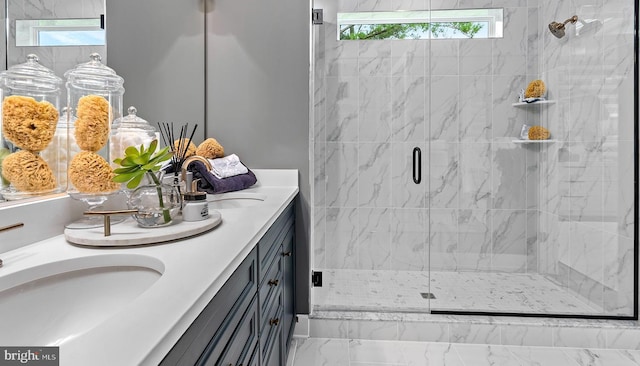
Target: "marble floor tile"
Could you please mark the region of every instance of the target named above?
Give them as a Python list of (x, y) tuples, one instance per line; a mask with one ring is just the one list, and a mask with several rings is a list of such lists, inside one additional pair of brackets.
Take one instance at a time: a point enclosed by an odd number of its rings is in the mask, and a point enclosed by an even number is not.
[(619, 350), (620, 353), (627, 358), (639, 365), (640, 365), (640, 351), (634, 350)]
[[(323, 287), (314, 288), (314, 311), (358, 311), (427, 312), (431, 310), (456, 310), (524, 313), (597, 314), (602, 311), (587, 304), (575, 295), (544, 276), (536, 274), (475, 272), (440, 272), (412, 271), (340, 270), (325, 270)], [(436, 299), (426, 300), (421, 293), (432, 293)]]
[(349, 344), (350, 366), (361, 365), (399, 365), (414, 366), (433, 365), (462, 366), (466, 365), (455, 350), (455, 345), (451, 343), (441, 343), (419, 342), (363, 340), (362, 340), (351, 340)]
[(542, 347), (530, 347), (514, 346), (509, 349), (512, 354), (520, 361), (522, 365), (533, 366), (555, 365), (570, 366), (578, 366), (578, 364), (563, 351), (562, 348)]
[(523, 366), (627, 366), (640, 365), (640, 351), (550, 347), (537, 347), (490, 345), (476, 345), (448, 343), (362, 340), (354, 340), (310, 338), (297, 340), (293, 366), (335, 365), (356, 366)]
[(593, 366), (608, 366), (612, 365), (619, 366), (637, 366), (638, 364), (623, 355), (623, 354), (616, 350), (588, 349), (565, 349), (564, 352), (580, 366), (586, 365)]
[(472, 345), (454, 344), (453, 348), (457, 353), (465, 366), (521, 366), (520, 362), (509, 350), (508, 346), (490, 345)]
[(349, 366), (349, 340), (341, 339), (311, 338), (304, 339), (300, 338), (298, 340), (295, 352), (294, 366)]

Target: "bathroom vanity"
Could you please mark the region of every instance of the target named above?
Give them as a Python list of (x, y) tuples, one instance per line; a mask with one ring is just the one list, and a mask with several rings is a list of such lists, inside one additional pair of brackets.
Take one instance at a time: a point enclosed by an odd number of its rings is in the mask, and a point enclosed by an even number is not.
[[(223, 222), (213, 230), (200, 235), (158, 245), (110, 248), (92, 248), (68, 244), (62, 234), (0, 253), (4, 264), (0, 271), (0, 293), (9, 294), (0, 299), (0, 320), (4, 326), (0, 333), (0, 344), (7, 346), (59, 346), (61, 365), (210, 365), (281, 365), (285, 363), (295, 318), (294, 297), (294, 199), (298, 192), (296, 170), (255, 170), (259, 183), (248, 190), (215, 196), (208, 209), (220, 211)], [(21, 229), (24, 236), (37, 224), (26, 219), (24, 227), (0, 235), (0, 246), (8, 234), (17, 235)], [(44, 314), (40, 323), (30, 325), (30, 319), (36, 314)]]
[(293, 299), (294, 283), (294, 217), (293, 204), (291, 202), (250, 253), (163, 360), (160, 365), (283, 365), (293, 331), (295, 311)]

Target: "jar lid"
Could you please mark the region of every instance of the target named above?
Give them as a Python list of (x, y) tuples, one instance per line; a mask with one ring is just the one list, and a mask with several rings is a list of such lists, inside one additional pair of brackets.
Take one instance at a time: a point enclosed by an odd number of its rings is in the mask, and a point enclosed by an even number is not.
[(183, 197), (185, 201), (201, 201), (206, 200), (206, 193), (204, 192), (188, 192), (184, 193)]
[(127, 111), (129, 115), (121, 117), (115, 120), (112, 125), (112, 129), (115, 130), (119, 128), (134, 129), (138, 130), (149, 131), (155, 133), (156, 129), (152, 126), (145, 120), (137, 116), (137, 110), (134, 106), (130, 106)]
[(78, 64), (75, 68), (66, 71), (64, 75), (67, 80), (67, 87), (72, 86), (84, 89), (114, 91), (124, 93), (123, 83), (124, 79), (116, 74), (114, 70), (108, 67), (101, 62), (101, 56), (97, 53), (93, 53), (89, 55), (90, 61), (85, 63)]
[(0, 84), (4, 87), (17, 90), (48, 92), (59, 92), (63, 81), (60, 77), (56, 76), (52, 70), (40, 65), (38, 56), (34, 54), (28, 54), (25, 63), (12, 66), (7, 70), (0, 72)]

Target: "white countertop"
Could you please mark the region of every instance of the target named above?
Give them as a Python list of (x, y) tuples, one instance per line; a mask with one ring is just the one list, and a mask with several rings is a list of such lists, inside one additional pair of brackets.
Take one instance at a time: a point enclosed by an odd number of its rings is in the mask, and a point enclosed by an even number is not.
[[(139, 265), (150, 267), (163, 274), (152, 286), (109, 318), (82, 334), (69, 334), (68, 338), (59, 341), (60, 351), (60, 365), (157, 365), (164, 357), (257, 243), (298, 192), (298, 170), (267, 170), (255, 169), (258, 182), (254, 187), (241, 192), (252, 192), (266, 195), (266, 200), (252, 207), (217, 210), (222, 214), (222, 223), (210, 232), (179, 241), (151, 246), (109, 249), (80, 247), (68, 244), (62, 234), (0, 254), (5, 264), (0, 270), (0, 280), (4, 276), (47, 263), (98, 256), (119, 256), (126, 255), (140, 261)], [(19, 345), (20, 346), (48, 346), (44, 344)], [(3, 327), (0, 332), (12, 332)]]

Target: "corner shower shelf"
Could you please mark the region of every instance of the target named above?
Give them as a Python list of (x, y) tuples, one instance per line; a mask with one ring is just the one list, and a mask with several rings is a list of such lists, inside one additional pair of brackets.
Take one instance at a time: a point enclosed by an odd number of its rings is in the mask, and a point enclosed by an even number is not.
[(519, 106), (539, 105), (544, 104), (553, 104), (557, 102), (553, 100), (542, 100), (544, 101), (539, 101), (530, 103), (524, 102), (513, 103), (512, 106), (516, 107)]
[(557, 141), (557, 140), (550, 139), (544, 140), (537, 140), (519, 139), (515, 139), (511, 141), (516, 144), (538, 144), (553, 143)]

